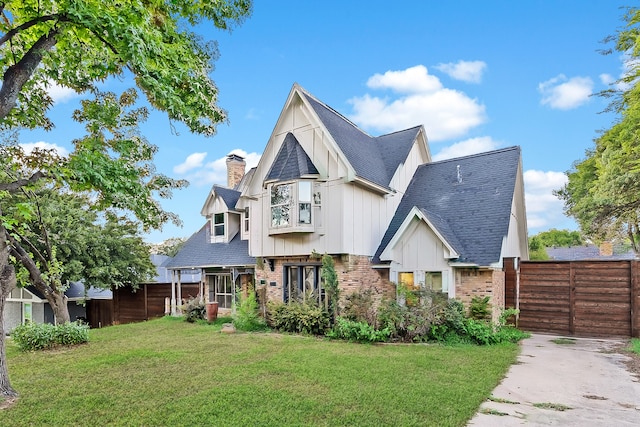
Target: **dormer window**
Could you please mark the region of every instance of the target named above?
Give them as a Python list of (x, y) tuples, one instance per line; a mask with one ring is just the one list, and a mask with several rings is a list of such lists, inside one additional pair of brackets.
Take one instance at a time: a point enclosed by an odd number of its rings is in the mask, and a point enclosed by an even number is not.
[(218, 214), (214, 214), (214, 236), (217, 237), (224, 237), (225, 233), (225, 214), (223, 213), (216, 213)]
[(306, 180), (301, 180), (282, 184), (273, 184), (270, 188), (270, 233), (298, 232), (313, 232), (314, 218), (313, 212), (314, 212), (313, 182)]

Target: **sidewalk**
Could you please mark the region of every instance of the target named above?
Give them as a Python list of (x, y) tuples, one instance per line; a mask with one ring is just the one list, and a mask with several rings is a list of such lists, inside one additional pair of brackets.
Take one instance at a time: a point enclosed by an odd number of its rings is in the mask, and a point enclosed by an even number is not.
[(628, 357), (611, 351), (623, 344), (623, 340), (605, 339), (565, 338), (551, 335), (535, 334), (521, 342), (522, 349), (517, 361), (509, 370), (505, 378), (492, 393), (492, 399), (483, 403), (478, 413), (473, 417), (468, 426), (584, 426), (640, 426), (640, 381), (627, 371), (623, 362)]

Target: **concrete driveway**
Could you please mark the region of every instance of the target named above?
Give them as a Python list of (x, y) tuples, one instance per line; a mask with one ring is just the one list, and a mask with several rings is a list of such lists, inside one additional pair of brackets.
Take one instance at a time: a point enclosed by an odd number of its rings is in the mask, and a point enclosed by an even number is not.
[(611, 351), (625, 341), (612, 339), (596, 339), (570, 338), (537, 334), (521, 342), (522, 349), (516, 364), (512, 365), (505, 378), (492, 393), (492, 398), (482, 404), (480, 410), (469, 423), (468, 426), (608, 426), (640, 426), (640, 384), (637, 378), (628, 372), (623, 362), (628, 357)]

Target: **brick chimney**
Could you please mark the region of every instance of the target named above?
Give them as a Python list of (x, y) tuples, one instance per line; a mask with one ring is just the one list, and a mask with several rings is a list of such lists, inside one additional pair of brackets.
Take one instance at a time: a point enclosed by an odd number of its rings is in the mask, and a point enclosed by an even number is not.
[(235, 154), (229, 154), (226, 159), (227, 171), (227, 188), (235, 189), (244, 176), (245, 172), (246, 163), (243, 157)]
[(599, 250), (600, 256), (612, 256), (613, 254), (613, 246), (612, 242), (602, 242), (599, 247)]

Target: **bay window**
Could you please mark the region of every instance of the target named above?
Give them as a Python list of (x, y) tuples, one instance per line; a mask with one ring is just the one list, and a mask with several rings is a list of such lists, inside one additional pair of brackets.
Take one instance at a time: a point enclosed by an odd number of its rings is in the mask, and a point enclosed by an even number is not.
[(313, 231), (314, 219), (314, 213), (319, 212), (319, 205), (320, 201), (319, 194), (314, 194), (314, 182), (301, 180), (299, 181), (272, 185), (270, 191), (270, 233), (295, 232), (309, 232)]

